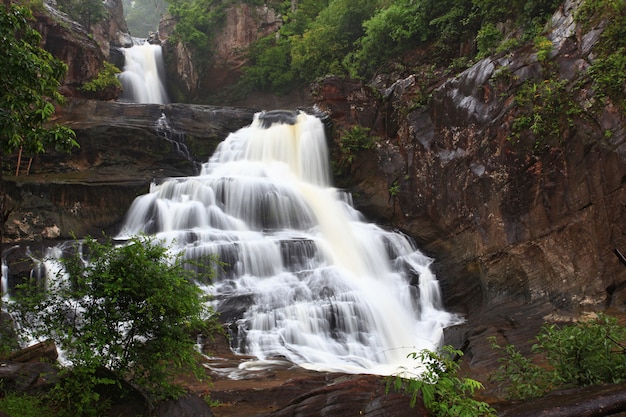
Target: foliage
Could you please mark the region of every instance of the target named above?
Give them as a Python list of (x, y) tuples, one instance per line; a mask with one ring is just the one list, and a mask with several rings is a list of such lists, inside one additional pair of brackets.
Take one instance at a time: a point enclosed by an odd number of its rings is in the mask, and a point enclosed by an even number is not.
[(585, 30), (589, 30), (601, 21), (605, 21), (606, 25), (603, 30), (597, 50), (597, 56), (592, 63), (589, 69), (589, 74), (600, 97), (611, 99), (626, 114), (626, 61), (625, 57), (626, 51), (626, 2), (613, 0), (586, 0), (579, 8), (575, 16), (576, 22)]
[(71, 18), (79, 23), (89, 32), (91, 33), (92, 25), (101, 21), (108, 16), (108, 12), (106, 9), (102, 0), (57, 0), (57, 5), (59, 9), (67, 14)]
[(435, 417), (441, 417), (448, 416), (452, 417), (495, 416), (495, 410), (486, 403), (473, 398), (476, 391), (483, 388), (482, 384), (474, 379), (458, 377), (459, 365), (453, 358), (462, 356), (462, 352), (445, 345), (441, 351), (435, 352), (423, 350), (419, 353), (409, 354), (412, 358), (418, 360), (422, 367), (417, 375), (408, 378), (400, 375), (388, 381), (387, 391), (393, 383), (395, 390), (403, 390), (411, 395), (411, 407), (415, 406), (419, 394), (421, 396), (427, 409), (431, 411)]
[(575, 117), (581, 113), (580, 107), (576, 104), (568, 90), (568, 81), (549, 78), (542, 81), (528, 80), (519, 89), (515, 97), (515, 105), (519, 112), (513, 123), (512, 130), (512, 139), (519, 140), (523, 133), (530, 133), (534, 140), (534, 148), (537, 149), (552, 143), (560, 143), (566, 132), (573, 124)]
[(481, 59), (495, 52), (497, 47), (503, 39), (503, 35), (501, 31), (497, 29), (496, 24), (489, 22), (482, 26), (478, 32), (476, 37), (477, 47), (478, 52), (477, 57)]
[(109, 88), (121, 88), (121, 84), (119, 80), (116, 75), (121, 72), (116, 66), (110, 63), (105, 61), (103, 68), (99, 72), (96, 78), (85, 83), (81, 88), (81, 90), (94, 92), (101, 91), (105, 90)]
[(294, 36), (292, 40), (292, 68), (302, 80), (310, 80), (329, 74), (342, 75), (345, 71), (342, 66), (343, 57), (352, 49), (352, 44), (364, 34), (362, 22), (371, 16), (374, 11), (376, 5), (373, 0), (334, 0), (329, 2), (328, 6), (322, 10), (303, 34)]
[(254, 89), (274, 91), (279, 94), (285, 94), (290, 91), (296, 77), (294, 72), (291, 68), (291, 44), (289, 39), (285, 37), (277, 38), (273, 36), (269, 36), (259, 40), (252, 45), (248, 51), (251, 60), (250, 65), (244, 68), (244, 74), (241, 85), (250, 90)]
[(184, 43), (195, 51), (196, 61), (205, 65), (209, 62), (212, 51), (212, 41), (223, 25), (225, 9), (228, 4), (228, 0), (169, 0), (169, 5), (168, 10), (171, 15), (178, 19), (173, 35), (173, 39)]
[(597, 87), (599, 95), (608, 97), (623, 110), (621, 111), (626, 113), (626, 97), (625, 93), (626, 85), (626, 48), (619, 48), (616, 52), (611, 54), (606, 57), (596, 59), (589, 69), (589, 75), (595, 83)]
[(499, 346), (494, 336), (490, 340), (493, 349), (499, 351), (502, 356), (498, 360), (501, 364), (498, 371), (494, 376), (495, 381), (505, 384), (504, 388), (507, 398), (522, 399), (527, 399), (541, 396), (547, 393), (552, 389), (551, 376), (547, 370), (535, 364), (512, 345)]
[(0, 358), (3, 358), (7, 356), (11, 353), (19, 349), (20, 347), (17, 335), (15, 331), (13, 321), (3, 316), (0, 321)]
[(626, 327), (620, 326), (615, 318), (603, 315), (599, 315), (598, 319), (580, 322), (570, 326), (545, 325), (537, 337), (537, 344), (532, 347), (535, 352), (545, 352), (548, 362), (554, 370), (555, 376), (555, 382), (561, 385), (570, 385), (583, 386), (604, 383), (617, 383), (626, 379), (626, 357), (624, 349), (620, 343), (626, 340)]
[[(36, 337), (54, 340), (66, 353), (67, 359), (73, 364), (72, 379), (58, 391), (79, 394), (84, 401), (75, 401), (69, 405), (86, 410), (99, 399), (91, 387), (128, 381), (142, 388), (151, 399), (174, 397), (182, 392), (172, 379), (181, 371), (192, 371), (200, 376), (195, 354), (195, 335), (199, 332), (212, 332), (218, 330), (216, 318), (206, 306), (201, 290), (192, 281), (198, 276), (182, 259), (182, 255), (174, 255), (151, 237), (133, 237), (125, 245), (115, 246), (110, 242), (101, 243), (89, 238), (83, 244), (83, 251), (88, 251), (90, 259), (84, 260), (79, 249), (72, 255), (59, 261), (65, 272), (49, 282), (45, 291), (40, 290), (36, 281), (20, 287), (14, 308), (22, 324)], [(103, 369), (111, 370), (112, 376), (100, 377), (97, 372)], [(68, 402), (72, 400), (72, 395), (67, 395)]]
[(369, 19), (362, 23), (366, 34), (356, 42), (356, 50), (349, 55), (346, 61), (346, 65), (353, 76), (369, 76), (376, 72), (379, 66), (392, 56), (397, 54), (418, 42), (424, 42), (432, 36), (432, 30), (428, 24), (427, 6), (422, 2), (414, 2), (407, 0), (401, 0), (381, 9)]
[(123, 0), (124, 17), (130, 33), (134, 36), (142, 38), (148, 36), (149, 32), (157, 32), (160, 19), (166, 13), (168, 5), (167, 1), (163, 0)]
[(4, 395), (0, 400), (0, 413), (13, 417), (40, 417), (43, 415), (51, 415), (52, 411), (49, 406), (47, 406), (42, 398), (34, 395), (26, 395), (9, 392)]
[(30, 10), (12, 3), (9, 11), (3, 8), (0, 12), (0, 83), (2, 90), (0, 97), (0, 113), (1, 151), (9, 153), (23, 146), (26, 154), (42, 153), (47, 147), (52, 145), (67, 150), (77, 145), (74, 133), (71, 129), (58, 125), (50, 127), (46, 125), (55, 111), (54, 105), (63, 102), (63, 96), (57, 91), (67, 66), (39, 47), (41, 35), (30, 27), (29, 21), (33, 18)]
[(606, 383), (617, 383), (626, 380), (626, 349), (624, 343), (626, 339), (626, 327), (620, 326), (615, 318), (601, 314), (596, 318), (561, 327), (554, 325), (544, 325), (536, 338), (537, 343), (532, 346), (532, 352), (545, 358), (547, 364), (546, 368), (541, 368), (529, 359), (525, 358), (511, 345), (501, 347), (492, 340), (492, 346), (507, 355), (500, 359), (501, 365), (496, 375), (496, 380), (510, 384), (505, 390), (511, 398), (528, 398), (542, 395), (553, 389), (574, 386), (582, 386)]
[(552, 51), (552, 42), (544, 36), (537, 36), (534, 40), (534, 44), (537, 50), (537, 60), (541, 63), (546, 63)]
[(339, 142), (339, 146), (340, 154), (339, 163), (342, 167), (346, 167), (352, 163), (357, 152), (367, 149), (371, 149), (375, 146), (376, 138), (370, 135), (370, 129), (357, 125), (347, 130), (343, 130)]
[[(280, 3), (276, 10), (283, 16), (283, 24), (277, 35), (257, 41), (248, 51), (249, 64), (245, 67), (241, 88), (270, 90), (281, 93), (311, 82), (320, 76), (335, 75), (366, 79), (382, 71), (391, 71), (396, 67), (390, 62), (404, 59), (402, 55), (420, 45), (431, 46), (431, 60), (438, 65), (446, 65), (451, 61), (460, 62), (461, 50), (471, 50), (472, 42), (477, 41), (479, 58), (493, 52), (514, 47), (537, 36), (547, 18), (561, 2), (557, 0), (516, 1), (505, 3), (493, 0), (401, 0), (390, 2), (375, 0), (304, 0), (297, 3)], [(522, 29), (513, 33), (522, 33), (520, 39), (513, 37), (505, 39), (501, 27), (506, 22), (514, 22)], [(469, 64), (475, 56), (464, 56), (464, 62)]]

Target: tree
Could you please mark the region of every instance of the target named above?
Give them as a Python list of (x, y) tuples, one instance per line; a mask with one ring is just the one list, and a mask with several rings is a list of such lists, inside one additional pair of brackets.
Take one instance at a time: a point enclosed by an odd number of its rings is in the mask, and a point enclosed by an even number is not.
[(5, 220), (8, 215), (2, 175), (2, 156), (22, 148), (25, 153), (31, 155), (44, 152), (48, 148), (53, 146), (58, 149), (68, 150), (78, 145), (74, 133), (70, 128), (57, 125), (47, 126), (55, 110), (55, 105), (63, 102), (63, 97), (58, 90), (62, 79), (67, 69), (66, 65), (40, 47), (41, 35), (29, 25), (32, 15), (30, 9), (13, 4), (5, 0), (4, 5), (0, 12), (0, 248), (2, 240)]
[[(205, 302), (202, 290), (193, 282), (198, 276), (193, 266), (185, 262), (181, 254), (175, 255), (152, 237), (132, 237), (126, 244), (116, 246), (109, 242), (100, 243), (89, 238), (72, 255), (60, 260), (62, 271), (43, 288), (41, 283), (33, 282), (19, 287), (14, 308), (23, 327), (37, 338), (54, 340), (72, 363), (72, 378), (58, 390), (62, 398), (71, 397), (76, 405), (82, 397), (83, 408), (92, 408), (99, 400), (96, 388), (105, 384), (130, 383), (139, 388), (150, 401), (179, 396), (182, 392), (172, 379), (181, 372), (200, 372), (196, 356), (196, 334), (201, 333), (208, 335), (220, 329), (217, 319)], [(105, 369), (107, 377), (99, 377)]]
[(92, 29), (92, 25), (101, 21), (108, 16), (108, 12), (102, 0), (59, 0), (57, 3), (59, 9), (67, 14), (71, 18), (79, 23), (90, 33)]
[(447, 345), (436, 351), (423, 350), (418, 353), (412, 353), (408, 356), (419, 361), (420, 366), (416, 367), (417, 373), (406, 371), (388, 379), (387, 392), (393, 386), (396, 390), (403, 391), (411, 395), (410, 407), (415, 407), (419, 395), (422, 399), (424, 404), (434, 417), (496, 417), (496, 411), (487, 403), (474, 398), (475, 392), (484, 388), (481, 383), (470, 378), (460, 377), (458, 374), (460, 366), (457, 361), (464, 353)]

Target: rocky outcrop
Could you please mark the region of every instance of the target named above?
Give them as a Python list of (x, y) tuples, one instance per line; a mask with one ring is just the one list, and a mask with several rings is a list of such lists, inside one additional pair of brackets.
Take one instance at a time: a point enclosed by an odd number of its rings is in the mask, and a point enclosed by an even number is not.
[(121, 0), (105, 0), (103, 3), (108, 15), (105, 18), (93, 25), (92, 30), (93, 36), (104, 54), (108, 59), (112, 48), (124, 47), (128, 47), (132, 46), (132, 40), (124, 16), (123, 5)]
[(57, 121), (73, 128), (80, 146), (69, 155), (53, 153), (41, 154), (33, 160), (30, 175), (5, 177), (7, 191), (14, 203), (14, 208), (6, 224), (5, 241), (40, 241), (46, 239), (67, 239), (73, 236), (99, 235), (103, 232), (116, 233), (115, 229), (135, 197), (146, 192), (151, 182), (160, 178), (197, 174), (201, 163), (206, 162), (217, 144), (229, 133), (251, 122), (254, 110), (176, 105), (138, 105), (86, 100), (70, 100), (67, 106), (60, 110)]
[(45, 13), (36, 13), (36, 28), (42, 35), (43, 48), (67, 65), (68, 69), (60, 89), (61, 93), (68, 97), (79, 97), (84, 94), (80, 89), (84, 83), (92, 79), (96, 78), (106, 59), (105, 55), (97, 43), (82, 26), (71, 20), (64, 14), (44, 3)]
[(208, 56), (201, 56), (196, 52), (181, 44), (168, 40), (176, 25), (176, 19), (169, 17), (164, 18), (159, 24), (159, 36), (163, 43), (170, 88), (174, 97), (184, 98), (188, 101), (206, 101), (207, 97), (215, 95), (217, 91), (235, 83), (241, 75), (239, 70), (246, 62), (245, 51), (253, 42), (265, 36), (277, 32), (281, 24), (280, 16), (271, 8), (266, 5), (254, 5), (243, 3), (233, 3), (224, 10), (224, 17), (220, 23), (221, 30), (216, 30), (210, 46), (212, 53)]
[(553, 19), (553, 52), (548, 62), (541, 62), (532, 48), (522, 48), (514, 53), (483, 60), (436, 88), (428, 105), (407, 110), (407, 105), (421, 92), (420, 78), (413, 75), (371, 94), (366, 86), (335, 79), (326, 80), (315, 88), (320, 107), (327, 110), (340, 127), (361, 124), (382, 138), (375, 149), (359, 152), (349, 172), (359, 208), (375, 221), (390, 224), (415, 237), (421, 247), (436, 259), (435, 265), (448, 307), (467, 316), (467, 326), (451, 332), (449, 341), (466, 348), (473, 364), (494, 362), (485, 337), (499, 334), (505, 341), (527, 343), (542, 322), (573, 318), (586, 309), (626, 308), (626, 267), (614, 253), (626, 251), (626, 136), (624, 115), (609, 103), (598, 110), (589, 110), (595, 95), (588, 82), (576, 90), (563, 91), (585, 110), (574, 118), (572, 125), (561, 130), (560, 140), (542, 141), (525, 132), (519, 139), (510, 140), (518, 113), (513, 98), (527, 79), (543, 84), (548, 65), (558, 68), (555, 76), (573, 86), (593, 58), (589, 55), (596, 37), (577, 32), (572, 16), (574, 4), (570, 1)]
[(96, 93), (82, 91), (81, 87), (87, 82), (96, 78), (104, 66), (104, 62), (110, 59), (111, 48), (131, 46), (132, 42), (123, 15), (123, 9), (121, 0), (107, 0), (103, 3), (108, 13), (107, 17), (93, 25), (90, 33), (78, 23), (73, 21), (45, 1), (43, 11), (35, 11), (36, 20), (36, 28), (42, 35), (42, 46), (54, 56), (66, 64), (68, 69), (61, 86), (60, 91), (64, 96), (105, 100), (115, 99), (121, 91), (114, 89)]

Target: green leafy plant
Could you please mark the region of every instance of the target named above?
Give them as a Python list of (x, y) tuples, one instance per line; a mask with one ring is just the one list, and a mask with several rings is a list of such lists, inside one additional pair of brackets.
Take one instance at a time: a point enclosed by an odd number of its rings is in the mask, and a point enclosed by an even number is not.
[(589, 75), (594, 82), (594, 86), (600, 98), (609, 98), (626, 114), (626, 58), (624, 58), (626, 54), (626, 3), (622, 1), (608, 0), (585, 0), (576, 11), (575, 18), (578, 25), (585, 31), (591, 30), (595, 26), (603, 22), (604, 28), (597, 46), (594, 50), (597, 55), (588, 70)]
[(212, 62), (211, 57), (213, 45), (213, 41), (218, 32), (223, 26), (226, 7), (233, 2), (227, 0), (169, 0), (168, 12), (178, 20), (174, 31), (172, 35), (172, 40), (183, 42), (186, 46), (195, 51), (195, 62), (200, 68), (204, 68)]
[(33, 395), (25, 395), (12, 392), (7, 392), (0, 400), (0, 412), (12, 417), (40, 417), (43, 415), (54, 415), (52, 409), (47, 405), (42, 397)]
[(393, 184), (389, 187), (388, 191), (391, 197), (395, 197), (399, 192), (400, 191), (400, 187), (397, 180), (392, 183)]
[(537, 60), (542, 63), (546, 63), (548, 60), (553, 47), (552, 42), (544, 36), (536, 36), (534, 40), (534, 44), (537, 51)]
[(372, 149), (375, 145), (375, 138), (370, 135), (370, 129), (362, 126), (356, 125), (347, 130), (343, 130), (342, 134), (339, 141), (340, 158), (339, 165), (345, 167), (352, 163), (357, 152), (366, 149)]
[(626, 328), (618, 324), (615, 318), (601, 314), (594, 319), (582, 321), (566, 326), (544, 325), (536, 338), (537, 343), (532, 346), (532, 352), (547, 360), (546, 366), (540, 367), (531, 360), (521, 355), (513, 345), (501, 347), (492, 339), (492, 347), (506, 355), (500, 359), (501, 365), (495, 377), (498, 381), (509, 384), (506, 390), (510, 398), (527, 398), (540, 396), (554, 389), (575, 386), (583, 386), (604, 383), (616, 383), (626, 380), (626, 347), (623, 343), (626, 339)]
[(574, 120), (582, 111), (573, 99), (571, 94), (568, 90), (568, 81), (549, 78), (542, 81), (530, 80), (524, 83), (516, 94), (514, 102), (518, 111), (516, 117), (513, 121), (511, 139), (518, 141), (527, 134), (534, 139), (534, 148), (561, 143), (566, 132), (572, 127)]
[(411, 407), (415, 407), (418, 396), (422, 398), (427, 409), (431, 411), (435, 417), (456, 417), (460, 416), (467, 417), (495, 416), (495, 410), (486, 403), (473, 398), (476, 391), (484, 388), (480, 382), (469, 378), (458, 377), (459, 365), (455, 358), (462, 356), (462, 352), (449, 346), (444, 346), (439, 352), (424, 350), (418, 353), (410, 353), (410, 357), (417, 360), (420, 365), (416, 372), (412, 375), (402, 374), (388, 380), (387, 391), (392, 386), (397, 390), (404, 391), (411, 395)]
[[(201, 332), (209, 335), (219, 329), (216, 317), (207, 307), (202, 291), (194, 282), (197, 276), (180, 255), (174, 255), (152, 237), (132, 237), (125, 245), (116, 246), (109, 242), (101, 243), (89, 238), (82, 244), (83, 249), (60, 261), (64, 272), (48, 284), (44, 292), (39, 283), (33, 282), (20, 286), (13, 309), (18, 314), (21, 324), (34, 336), (44, 339), (52, 339), (63, 349), (73, 366), (68, 378), (58, 390), (57, 402), (70, 407), (70, 411), (85, 415), (102, 401), (94, 387), (129, 382), (140, 388), (151, 401), (183, 394), (181, 388), (173, 380), (180, 372), (192, 372), (200, 379), (203, 373), (197, 362), (195, 343), (196, 335)], [(85, 260), (80, 254), (86, 250), (90, 256)]]
[(515, 346), (511, 345), (500, 346), (497, 342), (495, 337), (491, 337), (490, 342), (493, 349), (498, 351), (502, 355), (498, 360), (501, 364), (498, 371), (494, 376), (494, 380), (503, 384), (506, 397), (510, 399), (526, 399), (543, 396), (552, 389), (551, 375), (549, 371), (535, 364), (528, 358), (523, 355)]
[(490, 22), (491, 23), (487, 23), (481, 27), (476, 36), (477, 49), (478, 51), (477, 57), (481, 59), (495, 52), (497, 47), (503, 39), (503, 35), (501, 31), (497, 28), (495, 24)]
[(80, 90), (94, 92), (101, 91), (105, 90), (109, 88), (122, 88), (121, 84), (117, 76), (121, 71), (114, 65), (110, 63), (105, 61), (103, 67), (99, 72), (96, 78), (90, 81), (85, 83)]

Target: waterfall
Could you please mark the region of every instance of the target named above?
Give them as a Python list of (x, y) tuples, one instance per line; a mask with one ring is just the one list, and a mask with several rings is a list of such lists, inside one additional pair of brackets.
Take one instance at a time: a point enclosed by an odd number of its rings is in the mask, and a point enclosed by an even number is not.
[(164, 84), (165, 74), (164, 65), (161, 46), (141, 41), (129, 48), (122, 48), (125, 58), (124, 70), (119, 76), (123, 91), (120, 101), (137, 103), (165, 104), (169, 102)]
[(309, 369), (358, 373), (392, 374), (403, 367), (414, 368), (415, 362), (406, 355), (425, 349), (435, 350), (442, 341), (443, 329), (456, 321), (455, 317), (442, 309), (438, 283), (430, 269), (431, 259), (420, 252), (408, 237), (367, 222), (352, 205), (350, 195), (331, 186), (327, 146), (322, 122), (316, 117), (303, 113), (275, 111), (258, 113), (251, 125), (229, 135), (218, 147), (198, 176), (168, 179), (151, 186), (150, 192), (137, 198), (129, 210), (119, 240), (138, 233), (153, 234), (189, 259), (203, 259), (216, 254), (225, 265), (214, 268), (216, 276), (212, 283), (200, 283), (212, 297), (216, 309), (233, 332), (233, 350), (259, 359), (253, 363), (283, 359)]

